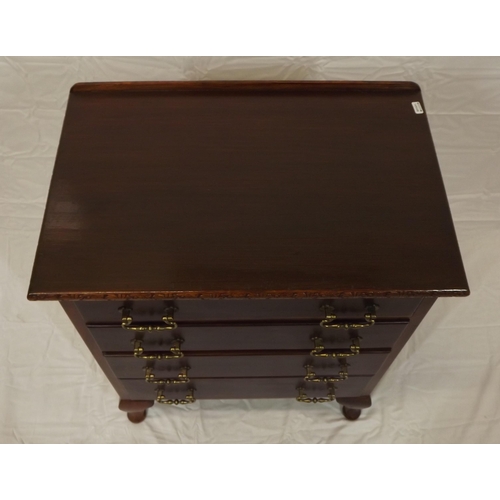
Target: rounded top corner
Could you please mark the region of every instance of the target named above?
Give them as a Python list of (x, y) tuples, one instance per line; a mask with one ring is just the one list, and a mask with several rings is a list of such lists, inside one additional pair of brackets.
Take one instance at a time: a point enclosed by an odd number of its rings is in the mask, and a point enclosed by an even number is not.
[(421, 89), (420, 85), (413, 81), (408, 81), (408, 84), (416, 91), (420, 91), (421, 93)]
[(73, 84), (70, 89), (70, 94), (81, 92), (87, 84), (84, 82), (78, 82), (74, 84)]

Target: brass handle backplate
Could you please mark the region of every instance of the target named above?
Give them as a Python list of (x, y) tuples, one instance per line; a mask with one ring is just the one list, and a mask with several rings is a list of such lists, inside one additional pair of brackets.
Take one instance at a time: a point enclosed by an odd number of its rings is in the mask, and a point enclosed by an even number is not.
[(374, 312), (369, 312), (364, 315), (365, 323), (349, 323), (335, 322), (337, 317), (332, 306), (328, 305), (324, 305), (320, 307), (325, 311), (325, 319), (320, 322), (320, 326), (325, 328), (348, 329), (357, 329), (369, 327), (373, 326), (375, 324), (376, 316)]
[(169, 399), (165, 397), (162, 387), (157, 390), (157, 395), (156, 402), (163, 404), (174, 405), (179, 405), (192, 404), (197, 400), (194, 398), (194, 389), (191, 388), (187, 394), (184, 399)]
[(176, 309), (174, 307), (170, 307), (165, 310), (165, 315), (161, 318), (165, 325), (145, 324), (133, 325), (133, 319), (131, 315), (131, 309), (127, 308), (122, 308), (122, 314), (121, 327), (128, 330), (143, 332), (146, 331), (159, 331), (172, 330), (176, 329), (178, 325), (174, 320), (173, 316)]
[(314, 397), (309, 397), (305, 392), (303, 387), (298, 387), (299, 394), (296, 398), (297, 402), (308, 403), (325, 403), (330, 402), (335, 400), (335, 396), (334, 389), (331, 387), (327, 388), (329, 389), (326, 397), (322, 397), (318, 398)]
[(158, 384), (181, 384), (188, 383), (190, 380), (187, 373), (190, 368), (189, 366), (182, 367), (180, 372), (177, 378), (169, 379), (171, 378), (160, 379), (156, 378), (156, 376), (153, 372), (153, 367), (149, 366), (145, 368), (146, 375), (145, 373), (145, 381), (149, 383)]
[(314, 336), (310, 338), (314, 343), (314, 347), (310, 353), (313, 356), (318, 357), (345, 358), (355, 356), (360, 354), (360, 347), (359, 338), (357, 337), (352, 338), (351, 341), (350, 352), (345, 353), (343, 352), (337, 352), (333, 351), (329, 352), (325, 352), (325, 348), (322, 337), (318, 336)]
[(141, 359), (155, 359), (159, 360), (166, 359), (178, 359), (184, 357), (184, 354), (181, 350), (180, 344), (184, 341), (182, 340), (184, 339), (178, 338), (173, 341), (173, 345), (168, 352), (162, 352), (155, 354), (146, 355), (142, 346), (142, 340), (138, 339), (133, 339), (134, 345), (134, 349), (133, 351), (134, 357)]
[(312, 365), (305, 365), (304, 368), (306, 368), (306, 374), (303, 380), (307, 382), (322, 383), (326, 383), (339, 382), (344, 381), (348, 379), (347, 365), (343, 364), (337, 376), (317, 376)]

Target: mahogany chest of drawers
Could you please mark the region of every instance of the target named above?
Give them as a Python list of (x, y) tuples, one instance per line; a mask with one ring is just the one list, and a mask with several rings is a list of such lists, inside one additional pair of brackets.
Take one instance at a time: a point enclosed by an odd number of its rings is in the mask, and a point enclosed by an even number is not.
[(469, 291), (419, 86), (408, 82), (123, 82), (78, 84), (71, 89), (28, 295), (29, 300), (58, 300), (120, 396), (120, 406), (134, 423), (142, 420), (153, 403), (188, 404), (200, 399), (249, 398), (296, 398), (297, 404), (339, 401), (347, 418), (354, 419), (371, 403), (370, 394), (438, 296), (466, 296)]

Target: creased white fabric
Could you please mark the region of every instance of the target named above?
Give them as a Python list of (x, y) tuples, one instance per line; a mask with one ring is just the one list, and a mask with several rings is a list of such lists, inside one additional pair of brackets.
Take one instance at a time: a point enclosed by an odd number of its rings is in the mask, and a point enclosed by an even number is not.
[[(500, 58), (265, 58), (2, 58), (0, 66), (0, 443), (42, 443), (51, 442), (94, 443), (98, 442), (191, 443), (247, 442), (266, 443), (357, 443), (500, 442)], [(244, 400), (202, 401), (186, 407), (154, 407), (143, 424), (132, 425), (117, 408), (118, 397), (58, 304), (25, 300), (69, 88), (78, 81), (159, 80), (198, 80), (203, 79), (414, 80), (421, 86), (472, 293), (468, 298), (440, 298), (375, 390), (372, 405), (356, 423), (343, 420), (338, 404), (302, 405), (292, 400)]]

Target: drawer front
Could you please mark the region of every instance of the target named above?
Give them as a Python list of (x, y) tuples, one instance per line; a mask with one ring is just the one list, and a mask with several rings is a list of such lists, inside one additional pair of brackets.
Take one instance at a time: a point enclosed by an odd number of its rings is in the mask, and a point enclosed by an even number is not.
[(124, 330), (120, 327), (89, 327), (90, 331), (103, 351), (132, 352), (134, 339), (141, 339), (144, 350), (152, 352), (168, 350), (174, 339), (183, 338), (181, 349), (185, 351), (253, 350), (271, 350), (275, 349), (298, 350), (311, 350), (313, 346), (312, 336), (321, 336), (327, 349), (349, 349), (352, 335), (359, 335), (361, 349), (391, 348), (408, 323), (378, 323), (368, 328), (351, 331), (321, 328), (317, 323), (281, 325), (253, 325), (237, 326), (228, 324), (187, 326), (180, 324), (176, 330), (155, 332), (136, 332)]
[(335, 308), (335, 312), (339, 319), (345, 318), (362, 319), (369, 306), (378, 305), (376, 314), (378, 318), (410, 318), (422, 299), (415, 298), (375, 298), (373, 299), (187, 299), (168, 301), (149, 300), (139, 301), (81, 301), (76, 304), (87, 324), (100, 323), (119, 324), (121, 319), (120, 307), (129, 307), (134, 320), (143, 322), (160, 321), (166, 307), (174, 306), (177, 310), (175, 314), (175, 321), (229, 321), (276, 320), (292, 320), (311, 319), (322, 320), (326, 316), (320, 306), (328, 304)]
[[(298, 394), (298, 387), (303, 387), (308, 397), (326, 397), (328, 389), (325, 384), (306, 383), (300, 378), (287, 377), (285, 378), (251, 378), (229, 379), (194, 379), (188, 384), (165, 386), (164, 391), (164, 397), (174, 399), (182, 399), (187, 395), (190, 389), (194, 388), (194, 397), (199, 400), (206, 399), (238, 399), (279, 398), (295, 398)], [(122, 381), (131, 399), (136, 400), (155, 400), (159, 388), (140, 380), (124, 380)], [(354, 377), (345, 381), (335, 384), (335, 394), (339, 397), (355, 397), (364, 394), (364, 390), (371, 377)]]
[[(304, 377), (306, 371), (304, 365), (313, 365), (315, 374), (334, 376), (338, 374), (341, 369), (341, 360), (330, 358), (317, 358), (305, 355), (228, 356), (200, 356), (169, 360), (156, 360), (152, 362), (131, 357), (109, 356), (106, 360), (118, 378), (140, 379), (145, 377), (146, 367), (151, 367), (156, 379), (177, 377), (184, 367), (189, 367), (188, 378), (207, 377), (211, 378), (252, 377), (278, 377), (287, 376)], [(388, 352), (355, 355), (346, 359), (348, 375), (368, 376), (376, 373), (389, 354)]]

